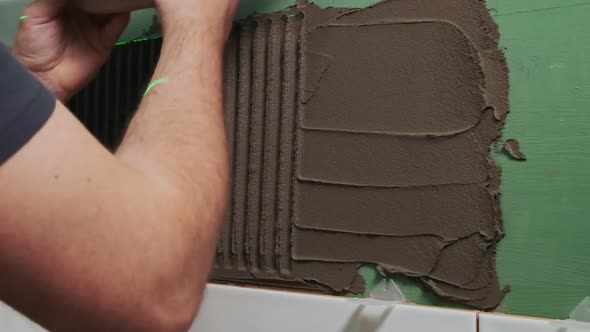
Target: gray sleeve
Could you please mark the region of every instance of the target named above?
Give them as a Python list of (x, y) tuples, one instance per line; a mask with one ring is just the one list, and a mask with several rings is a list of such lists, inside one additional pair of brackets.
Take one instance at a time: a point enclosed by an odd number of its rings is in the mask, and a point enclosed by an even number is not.
[(52, 114), (56, 104), (55, 96), (13, 57), (9, 49), (0, 43), (0, 165), (6, 161), (27, 143), (43, 126)]

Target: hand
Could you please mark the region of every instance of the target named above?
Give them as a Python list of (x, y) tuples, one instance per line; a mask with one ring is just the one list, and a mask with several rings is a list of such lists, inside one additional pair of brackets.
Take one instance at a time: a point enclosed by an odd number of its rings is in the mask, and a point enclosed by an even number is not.
[(223, 42), (227, 37), (231, 29), (231, 25), (240, 0), (177, 0), (173, 1), (167, 0), (155, 0), (157, 9), (160, 15), (165, 35), (170, 30), (187, 30), (187, 28), (197, 29), (204, 33), (221, 40)]
[(96, 15), (86, 13), (72, 6), (68, 0), (36, 0), (25, 8), (13, 50), (14, 55), (60, 99), (65, 102), (86, 84), (87, 84), (107, 59), (114, 44), (129, 22), (129, 14), (107, 15)]

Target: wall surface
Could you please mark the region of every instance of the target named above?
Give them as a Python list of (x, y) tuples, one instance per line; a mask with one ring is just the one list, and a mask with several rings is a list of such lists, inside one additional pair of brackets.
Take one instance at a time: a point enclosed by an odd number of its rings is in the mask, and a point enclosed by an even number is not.
[(590, 2), (577, 0), (546, 0), (524, 1), (488, 0), (488, 5), (500, 29), (510, 71), (510, 99), (511, 111), (505, 131), (505, 138), (517, 138), (528, 158), (524, 163), (512, 162), (503, 157), (497, 157), (504, 170), (502, 181), (502, 206), (507, 237), (501, 243), (497, 263), (502, 280), (513, 287), (504, 304), (510, 312), (527, 315), (564, 318), (590, 291), (590, 219), (586, 210), (590, 193), (590, 79)]
[[(506, 236), (500, 244), (497, 260), (497, 266), (502, 282), (513, 287), (499, 310), (513, 314), (557, 318), (564, 318), (590, 291), (590, 218), (586, 211), (590, 188), (590, 60), (590, 2), (581, 0), (487, 0), (487, 5), (501, 32), (500, 43), (506, 55), (510, 71), (510, 102), (511, 110), (504, 133), (504, 139), (517, 138), (528, 159), (525, 163), (510, 160), (496, 149), (494, 156), (503, 169), (502, 184), (502, 209)], [(416, 302), (427, 304), (445, 304), (402, 279), (404, 288)], [(324, 5), (351, 6), (367, 5), (375, 1), (335, 0), (316, 1)]]
[[(510, 98), (511, 110), (503, 138), (517, 138), (529, 160), (525, 162), (512, 161), (495, 149), (494, 156), (503, 168), (502, 189), (502, 206), (506, 236), (499, 248), (497, 266), (503, 283), (509, 284), (512, 288), (499, 310), (514, 314), (558, 318), (563, 318), (586, 296), (590, 294), (590, 218), (586, 211), (590, 188), (590, 59), (590, 2), (582, 0), (487, 0), (487, 4), (501, 31), (501, 44), (505, 49), (510, 71)], [(10, 41), (23, 1), (0, 0), (0, 40)], [(294, 1), (260, 0), (246, 2), (239, 11), (242, 16), (252, 12), (273, 11), (291, 5)], [(413, 285), (412, 280), (397, 278), (411, 299), (422, 304), (448, 305)], [(136, 19), (126, 34), (127, 39), (138, 37), (152, 23), (152, 11), (136, 13)], [(376, 1), (366, 0), (317, 0), (321, 6), (366, 6)], [(374, 271), (368, 266), (361, 271), (373, 285), (378, 279)]]
[(7, 44), (11, 44), (15, 34), (19, 18), (21, 14), (22, 8), (25, 2), (16, 0), (0, 0), (0, 41)]

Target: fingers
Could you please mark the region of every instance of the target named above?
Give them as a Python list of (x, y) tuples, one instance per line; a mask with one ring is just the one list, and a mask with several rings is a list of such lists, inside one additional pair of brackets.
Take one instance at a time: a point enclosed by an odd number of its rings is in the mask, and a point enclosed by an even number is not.
[(68, 0), (36, 0), (24, 8), (23, 15), (30, 19), (45, 19), (50, 20), (55, 18), (61, 14), (68, 5)]
[(124, 31), (128, 24), (130, 20), (130, 14), (118, 14), (110, 16), (108, 20), (101, 28), (101, 37), (104, 47), (112, 47)]
[(138, 9), (150, 8), (154, 7), (154, 0), (103, 0), (99, 1), (93, 0), (77, 0), (76, 2), (77, 6), (86, 11), (91, 13), (100, 14), (123, 13)]

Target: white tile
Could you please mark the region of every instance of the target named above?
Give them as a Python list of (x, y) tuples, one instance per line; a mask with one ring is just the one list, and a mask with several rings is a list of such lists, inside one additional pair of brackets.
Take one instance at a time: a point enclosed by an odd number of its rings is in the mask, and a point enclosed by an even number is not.
[(311, 331), (334, 332), (383, 332), (387, 331), (404, 332), (476, 332), (476, 312), (471, 312), (447, 310), (407, 305), (392, 305), (386, 302), (369, 304), (368, 302), (342, 297), (321, 296), (289, 292), (284, 292), (216, 285), (208, 285), (201, 311), (190, 332), (213, 331), (248, 331), (265, 332), (275, 331), (288, 332)]
[(489, 314), (482, 313), (479, 317), (479, 332), (577, 332), (590, 331), (586, 329), (575, 328), (556, 325), (559, 322), (548, 320), (534, 319), (530, 318)]
[(211, 285), (207, 289), (201, 310), (191, 332), (210, 331), (254, 331), (263, 332), (268, 331), (297, 332), (306, 329), (310, 331), (342, 331), (346, 323), (341, 319), (336, 320), (328, 318), (336, 316), (351, 317), (358, 306), (341, 301), (335, 301), (328, 297), (312, 296), (294, 293), (270, 291), (246, 288)]
[(406, 305), (399, 305), (394, 309), (386, 327), (383, 331), (423, 332), (476, 332), (476, 312), (442, 309), (426, 307)]
[(11, 308), (4, 304), (5, 303), (0, 302), (0, 331), (13, 332), (46, 332), (45, 330), (25, 317), (15, 311)]

